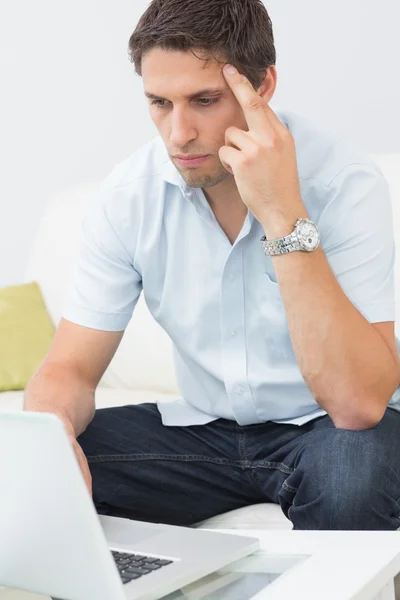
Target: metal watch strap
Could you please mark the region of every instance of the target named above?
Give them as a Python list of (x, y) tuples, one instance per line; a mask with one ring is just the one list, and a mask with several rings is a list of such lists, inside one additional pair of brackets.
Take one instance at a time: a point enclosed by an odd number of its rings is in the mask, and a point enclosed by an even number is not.
[(298, 241), (297, 235), (295, 231), (293, 233), (283, 238), (275, 240), (268, 241), (265, 235), (262, 239), (263, 245), (265, 250), (268, 255), (278, 255), (291, 252), (298, 251), (302, 249)]

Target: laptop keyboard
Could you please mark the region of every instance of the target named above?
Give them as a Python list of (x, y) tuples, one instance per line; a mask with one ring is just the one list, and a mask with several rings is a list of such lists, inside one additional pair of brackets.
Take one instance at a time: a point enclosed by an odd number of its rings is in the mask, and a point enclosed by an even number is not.
[(172, 563), (174, 561), (149, 557), (142, 555), (121, 552), (115, 551), (111, 551), (121, 577), (123, 584), (126, 584), (133, 580), (137, 579), (142, 576), (150, 573)]

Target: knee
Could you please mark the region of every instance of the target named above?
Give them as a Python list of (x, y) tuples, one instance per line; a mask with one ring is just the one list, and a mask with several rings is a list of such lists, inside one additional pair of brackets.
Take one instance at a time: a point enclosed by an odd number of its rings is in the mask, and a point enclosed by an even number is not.
[(325, 432), (322, 440), (305, 449), (302, 459), (299, 463), (308, 487), (314, 487), (316, 492), (327, 496), (327, 501), (332, 500), (346, 502), (351, 507), (355, 501), (360, 502), (371, 495), (382, 471), (382, 463), (380, 459), (378, 449), (371, 441), (370, 437), (363, 432), (340, 429), (332, 429)]
[[(283, 486), (282, 495), (286, 503), (287, 515), (298, 529), (377, 529), (398, 528), (398, 505), (392, 498), (398, 498), (398, 490), (395, 490), (389, 474), (390, 470), (383, 459), (380, 443), (367, 431), (355, 431), (340, 429), (329, 429), (314, 438), (299, 451), (294, 471), (286, 480)], [(393, 518), (393, 527), (378, 526), (377, 515), (384, 510)]]

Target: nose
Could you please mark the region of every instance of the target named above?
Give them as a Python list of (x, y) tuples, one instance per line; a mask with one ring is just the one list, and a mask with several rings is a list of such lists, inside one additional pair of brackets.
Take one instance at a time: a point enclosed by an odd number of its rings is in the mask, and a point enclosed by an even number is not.
[(182, 151), (188, 143), (196, 139), (197, 137), (197, 132), (193, 123), (184, 111), (185, 110), (174, 109), (172, 113), (171, 124), (170, 143), (173, 148), (178, 148)]

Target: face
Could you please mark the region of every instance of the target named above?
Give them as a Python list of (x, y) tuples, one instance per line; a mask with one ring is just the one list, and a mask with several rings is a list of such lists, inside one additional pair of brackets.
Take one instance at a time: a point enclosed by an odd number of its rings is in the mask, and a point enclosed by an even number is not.
[[(223, 64), (213, 61), (206, 63), (189, 52), (167, 51), (160, 48), (154, 48), (142, 58), (142, 72), (145, 94), (151, 94), (155, 97), (148, 98), (150, 115), (162, 138), (172, 161), (189, 186), (195, 188), (209, 188), (234, 177), (223, 167), (218, 154), (219, 150), (225, 143), (225, 132), (231, 125), (248, 132), (248, 127), (241, 107), (227, 83), (222, 72)], [(192, 156), (208, 156), (197, 164), (180, 163), (175, 155)], [(217, 91), (213, 93), (202, 93), (209, 89)], [(201, 96), (193, 97), (201, 91)]]

